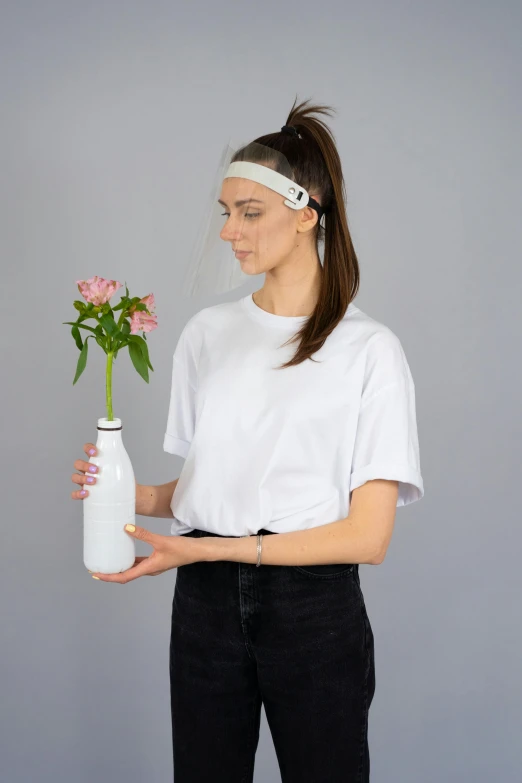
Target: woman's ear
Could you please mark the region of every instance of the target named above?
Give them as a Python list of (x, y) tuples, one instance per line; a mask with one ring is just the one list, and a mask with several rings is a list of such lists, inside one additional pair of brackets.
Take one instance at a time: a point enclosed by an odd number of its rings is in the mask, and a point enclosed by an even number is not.
[[(319, 222), (319, 217), (317, 211), (311, 207), (307, 206), (298, 211), (299, 217), (297, 229), (300, 232), (307, 232), (313, 229), (315, 225)], [(308, 194), (320, 204), (320, 194)]]

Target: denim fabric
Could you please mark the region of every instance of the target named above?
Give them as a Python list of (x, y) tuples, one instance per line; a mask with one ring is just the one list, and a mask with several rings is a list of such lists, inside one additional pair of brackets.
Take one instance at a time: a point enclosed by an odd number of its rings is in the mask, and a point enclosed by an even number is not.
[[(170, 672), (174, 783), (252, 783), (255, 757), (259, 735), (261, 703), (264, 707), (279, 766), (282, 783), (367, 783), (371, 777), (368, 741), (368, 716), (375, 689), (374, 639), (359, 581), (358, 565), (271, 566), (221, 561), (196, 563), (178, 567), (173, 601), (170, 649)], [(195, 530), (186, 535), (196, 537), (210, 535), (205, 531)]]

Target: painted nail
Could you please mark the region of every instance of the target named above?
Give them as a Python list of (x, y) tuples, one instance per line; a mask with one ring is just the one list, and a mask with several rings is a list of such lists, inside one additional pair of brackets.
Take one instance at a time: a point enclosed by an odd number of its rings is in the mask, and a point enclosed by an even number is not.
[(80, 495), (82, 496), (86, 494), (86, 492), (87, 491), (83, 490), (81, 492), (80, 490)]
[(92, 473), (96, 472), (97, 468), (97, 466), (95, 465), (90, 465), (89, 467), (89, 471)]
[(93, 455), (96, 453), (95, 450), (96, 449), (90, 449), (88, 453), (92, 456)]
[(94, 481), (95, 480), (94, 477), (90, 476), (88, 478), (87, 476), (86, 482), (92, 484)]
[(99, 580), (99, 577), (93, 575), (92, 578), (98, 580)]

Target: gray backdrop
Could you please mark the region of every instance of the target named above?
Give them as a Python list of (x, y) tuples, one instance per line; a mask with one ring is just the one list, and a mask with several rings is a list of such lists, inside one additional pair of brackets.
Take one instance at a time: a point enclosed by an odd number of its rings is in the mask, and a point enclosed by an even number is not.
[[(0, 27), (2, 316), (2, 600), (0, 768), (1, 783), (114, 781), (160, 783), (172, 776), (168, 666), (169, 624), (176, 570), (122, 586), (93, 581), (82, 563), (82, 504), (71, 500), (73, 463), (86, 440), (96, 440), (96, 419), (104, 414), (104, 354), (91, 341), (88, 367), (76, 386), (71, 386), (78, 354), (65, 321), (74, 319), (75, 279), (97, 275), (127, 281), (132, 295), (155, 293), (159, 327), (148, 339), (155, 370), (147, 386), (123, 353), (114, 372), (114, 405), (139, 484), (160, 484), (179, 476), (183, 461), (163, 451), (173, 349), (182, 327), (195, 310), (260, 289), (263, 276), (226, 297), (185, 302), (177, 291), (200, 214), (199, 195), (207, 193), (223, 144), (231, 134), (247, 140), (281, 127), (296, 96), (335, 105), (339, 113), (329, 121), (339, 144), (348, 191), (348, 215), (363, 278), (356, 305), (394, 330), (403, 343), (416, 386), (424, 500), (397, 511), (395, 534), (383, 565), (361, 567), (362, 585), (375, 636), (377, 690), (369, 715), (372, 782), (517, 781), (521, 766), (521, 611), (519, 472), (520, 465), (521, 253), (521, 5), (514, 2), (327, 2), (201, 3), (4, 1)], [(264, 714), (254, 776), (256, 783), (281, 779)], [(138, 524), (168, 535), (171, 521), (139, 517)]]

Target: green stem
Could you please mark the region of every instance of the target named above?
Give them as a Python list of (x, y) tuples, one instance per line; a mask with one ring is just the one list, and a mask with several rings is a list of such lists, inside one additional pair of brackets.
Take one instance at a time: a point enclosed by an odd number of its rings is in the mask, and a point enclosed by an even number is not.
[(113, 358), (114, 354), (111, 350), (107, 354), (106, 382), (106, 395), (107, 417), (109, 421), (113, 421), (112, 394), (112, 374)]

